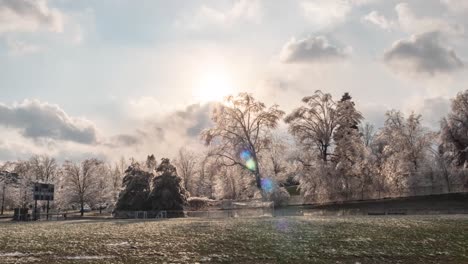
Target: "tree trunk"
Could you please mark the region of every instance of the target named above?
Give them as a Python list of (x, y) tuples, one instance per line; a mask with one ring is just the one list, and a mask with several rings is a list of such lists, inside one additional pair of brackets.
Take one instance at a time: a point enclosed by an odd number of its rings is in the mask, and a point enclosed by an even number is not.
[(80, 213), (82, 217), (84, 214), (84, 201), (82, 201), (80, 202), (81, 208)]
[(322, 154), (322, 158), (325, 163), (327, 162), (327, 155), (328, 145), (323, 145), (322, 151), (323, 150)]
[(4, 208), (5, 192), (6, 188), (5, 184), (3, 185), (2, 196), (1, 211), (0, 215), (3, 215), (4, 213)]

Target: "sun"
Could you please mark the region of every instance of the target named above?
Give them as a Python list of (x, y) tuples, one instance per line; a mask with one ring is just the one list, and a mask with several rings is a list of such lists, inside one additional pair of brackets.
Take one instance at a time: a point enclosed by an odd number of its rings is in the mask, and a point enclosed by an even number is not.
[(205, 102), (216, 101), (223, 101), (224, 97), (234, 93), (234, 87), (232, 79), (225, 71), (218, 69), (213, 69), (200, 74), (198, 81), (194, 90), (194, 97), (199, 101)]

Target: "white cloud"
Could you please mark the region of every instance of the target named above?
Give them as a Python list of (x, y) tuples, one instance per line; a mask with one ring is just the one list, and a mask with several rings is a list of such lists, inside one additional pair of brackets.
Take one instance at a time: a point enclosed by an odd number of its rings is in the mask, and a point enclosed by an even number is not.
[(354, 7), (366, 5), (377, 1), (379, 0), (311, 0), (301, 1), (300, 6), (303, 12), (304, 17), (315, 26), (319, 28), (333, 27), (334, 26), (343, 23), (351, 12)]
[(34, 32), (43, 29), (54, 32), (63, 32), (63, 14), (57, 9), (53, 8), (49, 8), (46, 0), (0, 0), (0, 33), (11, 32)]
[(437, 31), (455, 35), (463, 34), (464, 30), (463, 26), (448, 19), (444, 19), (436, 17), (420, 16), (415, 14), (408, 3), (398, 3), (395, 7), (397, 18), (392, 20), (385, 17), (385, 16), (374, 10), (362, 18), (363, 21), (366, 21), (376, 25), (385, 30), (390, 30), (396, 28), (398, 28), (404, 32), (411, 34), (419, 34), (427, 32)]
[(440, 0), (441, 2), (442, 3), (446, 5), (448, 9), (456, 13), (461, 13), (468, 12), (468, 1), (464, 0)]
[(204, 5), (199, 8), (194, 15), (177, 20), (175, 25), (177, 26), (194, 30), (199, 30), (208, 27), (228, 27), (238, 22), (246, 21), (251, 22), (257, 22), (262, 18), (261, 5), (261, 0), (236, 0), (228, 10), (220, 10)]
[(452, 34), (459, 34), (463, 33), (463, 28), (460, 24), (452, 23), (444, 19), (433, 17), (419, 17), (415, 15), (409, 4), (405, 3), (400, 3), (395, 7), (398, 17), (398, 22), (402, 30), (409, 33), (416, 34), (433, 31), (439, 31)]
[(332, 61), (342, 59), (347, 56), (347, 50), (339, 48), (330, 44), (328, 39), (324, 36), (317, 36), (315, 37), (311, 36), (306, 38), (301, 39), (297, 39), (293, 38), (284, 45), (281, 51), (280, 56), (280, 61), (287, 63), (312, 63)]
[(395, 23), (386, 19), (385, 16), (382, 15), (378, 12), (374, 10), (365, 16), (363, 17), (363, 21), (367, 21), (371, 23), (376, 25), (385, 30), (391, 30), (395, 25)]
[(450, 110), (450, 99), (443, 97), (432, 97), (423, 99), (419, 97), (416, 97), (411, 100), (403, 107), (404, 111), (408, 114), (414, 111), (416, 114), (421, 114), (422, 118), (422, 124), (426, 127), (436, 131), (440, 128), (440, 122), (443, 117), (447, 116)]
[(384, 62), (394, 70), (400, 72), (407, 74), (426, 74), (433, 75), (439, 73), (450, 73), (461, 69), (465, 66), (461, 60), (451, 48), (445, 46), (441, 43), (440, 34), (436, 32), (430, 32), (417, 35), (413, 35), (410, 39), (396, 41), (389, 50), (384, 53)]
[(318, 1), (305, 1), (301, 2), (301, 5), (305, 18), (315, 26), (320, 28), (333, 26), (344, 22), (348, 14), (351, 12), (352, 8), (349, 1), (339, 0), (322, 0)]
[(24, 42), (16, 39), (8, 38), (6, 40), (6, 44), (10, 54), (13, 55), (22, 55), (39, 52), (41, 48), (35, 45)]

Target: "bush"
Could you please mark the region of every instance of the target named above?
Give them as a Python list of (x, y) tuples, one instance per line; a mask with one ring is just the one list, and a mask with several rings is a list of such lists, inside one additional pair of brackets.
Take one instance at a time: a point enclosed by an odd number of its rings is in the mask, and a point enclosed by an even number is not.
[(187, 199), (190, 210), (199, 210), (204, 209), (213, 204), (214, 200), (204, 197), (191, 197)]

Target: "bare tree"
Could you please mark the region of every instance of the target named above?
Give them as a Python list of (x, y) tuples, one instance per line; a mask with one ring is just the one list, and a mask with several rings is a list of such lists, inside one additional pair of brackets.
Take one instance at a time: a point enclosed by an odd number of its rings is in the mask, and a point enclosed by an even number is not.
[(202, 131), (202, 137), (205, 141), (207, 145), (212, 145), (212, 150), (211, 155), (216, 157), (217, 161), (224, 166), (238, 166), (250, 172), (255, 178), (256, 186), (261, 190), (261, 176), (259, 162), (261, 154), (267, 149), (270, 142), (268, 134), (272, 129), (276, 128), (280, 119), (285, 113), (279, 109), (277, 104), (268, 108), (261, 102), (256, 101), (250, 94), (244, 93), (238, 94), (240, 95), (227, 97), (225, 103), (217, 106), (212, 113), (212, 119), (215, 124), (215, 127)]
[(100, 169), (102, 162), (96, 159), (87, 159), (80, 163), (75, 163), (67, 160), (63, 166), (66, 185), (68, 188), (69, 194), (73, 200), (80, 204), (80, 208), (81, 216), (83, 216), (84, 210), (84, 206), (86, 202), (90, 202), (94, 199), (98, 176), (101, 171)]
[(362, 135), (363, 140), (366, 147), (370, 147), (371, 146), (375, 136), (376, 132), (374, 127), (375, 126), (370, 123), (367, 123), (367, 122), (362, 126), (360, 127), (360, 131)]
[(37, 180), (36, 176), (30, 162), (27, 160), (19, 160), (14, 163), (14, 167), (13, 171), (19, 175), (20, 179), (18, 186), (18, 190), (19, 194), (16, 201), (16, 204), (25, 209), (29, 203), (33, 200), (32, 187), (33, 182)]
[(333, 133), (337, 125), (337, 120), (336, 105), (330, 94), (321, 92), (320, 90), (317, 90), (314, 95), (305, 97), (301, 101), (307, 104), (296, 109), (285, 118), (285, 122), (289, 124), (289, 131), (298, 141), (301, 144), (307, 149), (318, 148), (320, 158), (326, 163), (328, 159), (330, 145), (331, 147)]
[(1, 210), (0, 215), (3, 215), (4, 211), (5, 198), (6, 194), (7, 187), (8, 187), (14, 184), (17, 184), (19, 179), (19, 174), (15, 173), (9, 171), (12, 166), (12, 162), (5, 162), (7, 163), (1, 165), (0, 168), (0, 183), (2, 183), (2, 193)]
[(181, 178), (183, 179), (183, 183), (186, 190), (191, 191), (192, 191), (192, 183), (194, 179), (193, 179), (196, 173), (197, 158), (194, 152), (191, 151), (185, 148), (181, 148), (179, 151), (178, 155), (174, 162), (174, 163), (177, 168), (178, 173)]
[(445, 152), (449, 153), (457, 166), (461, 166), (468, 167), (468, 89), (463, 92), (461, 92), (452, 100), (451, 111), (448, 116), (442, 120), (441, 131), (442, 146)]
[(57, 173), (58, 167), (57, 163), (55, 159), (47, 155), (33, 155), (29, 160), (29, 161), (33, 175), (34, 174), (36, 182), (37, 181), (42, 181), (47, 183), (53, 181)]

